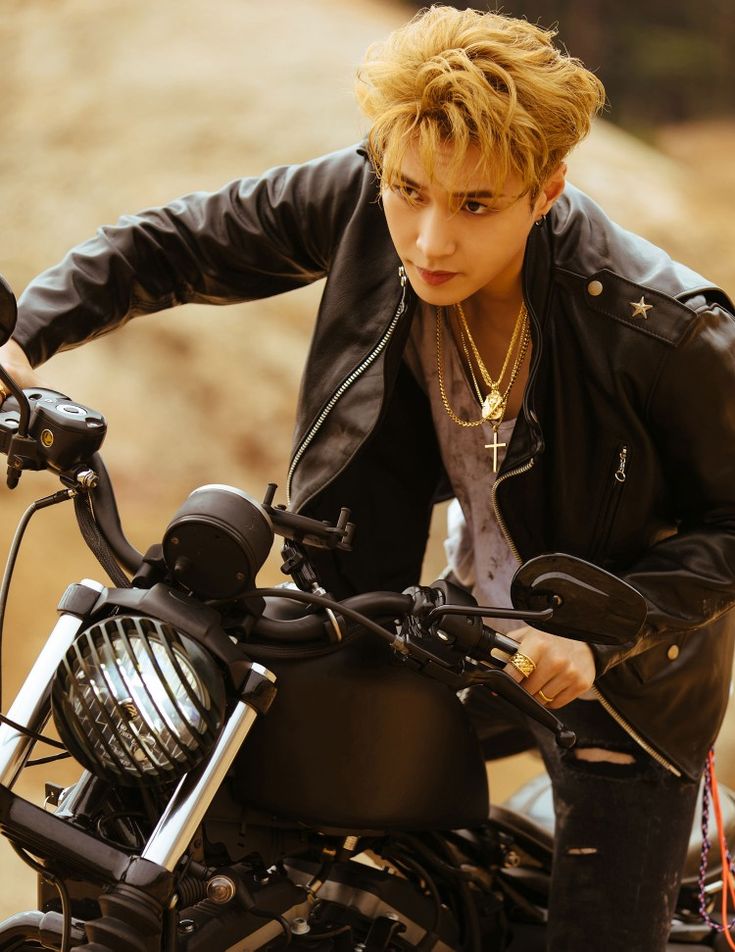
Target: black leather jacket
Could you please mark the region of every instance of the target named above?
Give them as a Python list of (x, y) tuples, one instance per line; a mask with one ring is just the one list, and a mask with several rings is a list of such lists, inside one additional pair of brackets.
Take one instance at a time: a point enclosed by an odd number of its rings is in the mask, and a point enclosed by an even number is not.
[[(696, 778), (724, 716), (732, 667), (735, 589), (735, 323), (732, 305), (724, 293), (643, 240), (615, 226), (591, 200), (569, 185), (541, 228), (531, 229), (524, 268), (524, 291), (532, 321), (533, 357), (523, 405), (495, 490), (494, 505), (513, 547), (522, 560), (547, 551), (565, 551), (597, 562), (615, 571), (643, 593), (648, 603), (647, 622), (629, 649), (595, 648), (599, 689), (606, 703), (671, 767)], [(107, 227), (33, 282), (21, 298), (16, 338), (36, 365), (59, 350), (100, 335), (133, 316), (186, 302), (224, 303), (266, 297), (327, 276), (301, 392), (294, 452), (288, 480), (292, 507), (327, 519), (343, 504), (352, 507), (360, 541), (351, 555), (325, 558), (320, 568), (335, 594), (370, 588), (401, 588), (418, 580), (432, 506), (444, 475), (426, 399), (401, 358), (416, 300), (404, 280), (378, 203), (375, 178), (363, 149), (353, 147), (306, 164), (275, 169), (260, 178), (236, 181), (214, 194), (198, 193)]]

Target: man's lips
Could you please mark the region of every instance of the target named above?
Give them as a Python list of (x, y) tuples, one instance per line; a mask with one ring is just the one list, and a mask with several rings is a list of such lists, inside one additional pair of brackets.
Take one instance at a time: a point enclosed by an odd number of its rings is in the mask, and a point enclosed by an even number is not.
[(426, 283), (433, 286), (440, 285), (450, 280), (456, 276), (457, 272), (445, 271), (436, 271), (426, 270), (417, 266), (415, 267), (421, 279)]

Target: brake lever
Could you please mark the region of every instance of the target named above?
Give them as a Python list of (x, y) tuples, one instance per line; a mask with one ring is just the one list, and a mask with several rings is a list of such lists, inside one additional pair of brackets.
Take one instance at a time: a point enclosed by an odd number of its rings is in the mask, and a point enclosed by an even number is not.
[(472, 606), (445, 604), (434, 608), (428, 613), (427, 620), (432, 622), (445, 616), (459, 615), (466, 617), (486, 617), (507, 619), (531, 622), (549, 620), (553, 617), (554, 611), (553, 607), (541, 610), (530, 611), (509, 608), (503, 609), (485, 606)]
[(574, 732), (566, 728), (560, 720), (550, 711), (542, 705), (510, 676), (503, 670), (490, 669), (480, 674), (473, 674), (468, 681), (470, 685), (481, 684), (486, 686), (544, 727), (554, 733), (557, 745), (565, 749), (573, 747), (576, 743), (576, 736)]

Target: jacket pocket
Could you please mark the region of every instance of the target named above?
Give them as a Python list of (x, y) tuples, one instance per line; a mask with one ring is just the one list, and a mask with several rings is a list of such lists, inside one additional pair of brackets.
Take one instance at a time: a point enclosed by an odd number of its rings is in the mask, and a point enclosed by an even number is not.
[(607, 480), (592, 539), (589, 557), (592, 562), (605, 557), (615, 520), (628, 476), (629, 458), (629, 446), (621, 442), (616, 449), (612, 465), (605, 476)]
[(656, 676), (665, 669), (670, 670), (675, 668), (685, 642), (685, 633), (679, 633), (669, 640), (655, 645), (651, 648), (627, 660), (626, 664), (630, 665), (641, 683), (646, 683)]

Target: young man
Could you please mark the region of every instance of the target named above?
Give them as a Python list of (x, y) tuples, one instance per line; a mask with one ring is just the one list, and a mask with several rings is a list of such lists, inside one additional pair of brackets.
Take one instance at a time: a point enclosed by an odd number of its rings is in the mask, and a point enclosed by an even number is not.
[(303, 383), (288, 488), (291, 508), (322, 518), (347, 504), (364, 532), (353, 554), (325, 556), (319, 565), (325, 585), (337, 595), (368, 589), (402, 588), (418, 580), (433, 500), (448, 477), (460, 511), (450, 549), (452, 570), (485, 603), (508, 604), (508, 582), (520, 559), (563, 550), (604, 565), (638, 588), (648, 601), (648, 617), (634, 644), (624, 650), (584, 644), (530, 629), (515, 632), (523, 647), (508, 669), (541, 702), (555, 708), (580, 737), (577, 749), (562, 756), (544, 736), (539, 738), (554, 785), (557, 828), (549, 949), (654, 952), (664, 948), (704, 759), (724, 715), (732, 666), (735, 584), (735, 333), (732, 306), (724, 293), (646, 242), (614, 225), (594, 203), (566, 183), (564, 160), (605, 100), (600, 82), (578, 62), (554, 48), (551, 35), (524, 21), (436, 6), (371, 50), (359, 73), (358, 97), (372, 124), (367, 144), (240, 182), (120, 220), (35, 280), (22, 296), (17, 331), (0, 358), (23, 383), (30, 384), (34, 366), (137, 315), (185, 302), (225, 303), (272, 295), (327, 276)]

